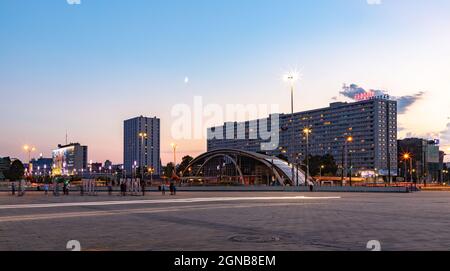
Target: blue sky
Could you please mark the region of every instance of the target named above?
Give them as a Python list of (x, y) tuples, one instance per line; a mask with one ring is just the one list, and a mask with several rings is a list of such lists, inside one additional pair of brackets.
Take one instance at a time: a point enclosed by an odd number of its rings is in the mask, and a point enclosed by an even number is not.
[[(202, 96), (206, 103), (263, 103), (278, 104), (283, 112), (289, 111), (289, 95), (279, 77), (293, 67), (300, 69), (303, 76), (296, 94), (296, 110), (324, 107), (335, 98), (346, 99), (338, 94), (343, 83), (354, 83), (366, 88), (387, 90), (392, 96), (404, 96), (425, 92), (424, 96), (410, 107), (405, 115), (399, 117), (402, 136), (413, 135), (449, 138), (446, 129), (450, 112), (450, 0), (383, 0), (380, 5), (369, 5), (366, 0), (160, 0), (82, 0), (80, 5), (70, 5), (64, 0), (1, 0), (0, 5), (0, 94), (2, 101), (0, 155), (24, 157), (19, 148), (24, 144), (32, 144), (47, 156), (56, 144), (63, 142), (67, 129), (70, 140), (89, 145), (91, 158), (100, 161), (110, 159), (119, 164), (122, 160), (122, 120), (138, 115), (159, 116), (163, 122), (162, 140), (164, 160), (170, 159), (170, 142), (171, 108), (178, 103), (192, 104), (193, 95)], [(180, 142), (180, 152), (194, 155), (203, 151), (205, 146), (203, 141)], [(189, 83), (183, 81), (188, 75)]]

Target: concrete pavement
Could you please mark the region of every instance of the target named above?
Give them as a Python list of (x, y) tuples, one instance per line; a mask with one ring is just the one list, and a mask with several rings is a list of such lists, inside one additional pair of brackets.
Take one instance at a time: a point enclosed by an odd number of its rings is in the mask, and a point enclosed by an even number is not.
[(450, 194), (446, 192), (425, 192), (409, 194), (310, 193), (298, 193), (262, 192), (258, 193), (226, 192), (187, 192), (172, 196), (152, 193), (145, 197), (93, 196), (46, 197), (41, 195), (31, 194), (21, 198), (0, 194), (0, 250), (65, 250), (68, 240), (78, 240), (83, 250), (222, 250), (366, 250), (367, 241), (379, 239), (383, 250), (450, 250)]

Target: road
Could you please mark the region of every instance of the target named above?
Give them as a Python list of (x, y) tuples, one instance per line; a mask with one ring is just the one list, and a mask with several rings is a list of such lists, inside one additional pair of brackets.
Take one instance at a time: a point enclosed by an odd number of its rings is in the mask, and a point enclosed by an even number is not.
[(0, 250), (11, 250), (16, 251), (65, 250), (68, 240), (78, 240), (85, 251), (123, 250), (142, 251), (240, 250), (258, 251), (263, 250), (286, 250), (291, 251), (316, 250), (366, 250), (367, 241), (378, 240), (384, 250), (450, 250), (450, 192), (426, 192), (407, 194), (311, 193), (253, 192), (185, 192), (175, 196), (150, 193), (146, 197), (92, 196), (45, 197), (41, 194), (30, 194), (22, 198), (9, 196), (5, 193), (0, 193)]

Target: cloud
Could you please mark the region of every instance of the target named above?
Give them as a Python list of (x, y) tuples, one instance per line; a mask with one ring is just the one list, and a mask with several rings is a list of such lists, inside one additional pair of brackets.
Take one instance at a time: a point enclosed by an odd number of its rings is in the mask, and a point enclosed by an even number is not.
[(382, 4), (382, 0), (366, 0), (368, 5), (380, 5)]
[[(368, 93), (372, 93), (376, 96), (388, 95), (387, 91), (383, 90), (375, 90), (371, 89), (367, 90), (355, 84), (348, 85), (344, 85), (343, 90), (339, 93), (344, 96), (353, 100), (355, 100), (355, 96)], [(390, 97), (398, 102), (398, 114), (405, 114), (410, 107), (425, 96), (425, 92), (418, 92), (418, 93), (411, 95), (395, 97), (394, 95)]]
[(80, 5), (81, 4), (81, 0), (66, 0), (69, 5)]
[(450, 123), (448, 123), (445, 130), (441, 131), (440, 136), (440, 140), (444, 143), (442, 144), (449, 145), (450, 148)]
[(407, 109), (419, 100), (420, 100), (424, 97), (425, 93), (426, 92), (420, 92), (418, 93), (413, 95), (397, 97), (396, 99), (398, 103), (398, 112), (399, 114), (403, 114), (406, 113)]

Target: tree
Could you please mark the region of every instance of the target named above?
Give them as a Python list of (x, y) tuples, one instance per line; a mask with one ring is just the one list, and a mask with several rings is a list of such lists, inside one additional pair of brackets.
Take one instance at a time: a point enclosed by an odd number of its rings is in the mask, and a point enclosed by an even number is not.
[(173, 176), (173, 172), (175, 168), (174, 164), (171, 162), (169, 163), (163, 168), (163, 172), (165, 177), (170, 178)]
[[(309, 156), (309, 174), (312, 176), (319, 176), (321, 172), (323, 176), (332, 176), (336, 175), (338, 168), (333, 156), (329, 154), (327, 154), (323, 156), (315, 155), (317, 156)], [(303, 170), (306, 170), (306, 158), (303, 162), (304, 164), (302, 167)]]
[(15, 181), (20, 180), (24, 177), (25, 170), (24, 166), (20, 160), (15, 160), (11, 165), (6, 177), (11, 181)]
[(177, 170), (178, 174), (180, 172), (183, 172), (189, 165), (194, 159), (194, 158), (188, 155), (182, 158), (182, 161), (178, 167)]

